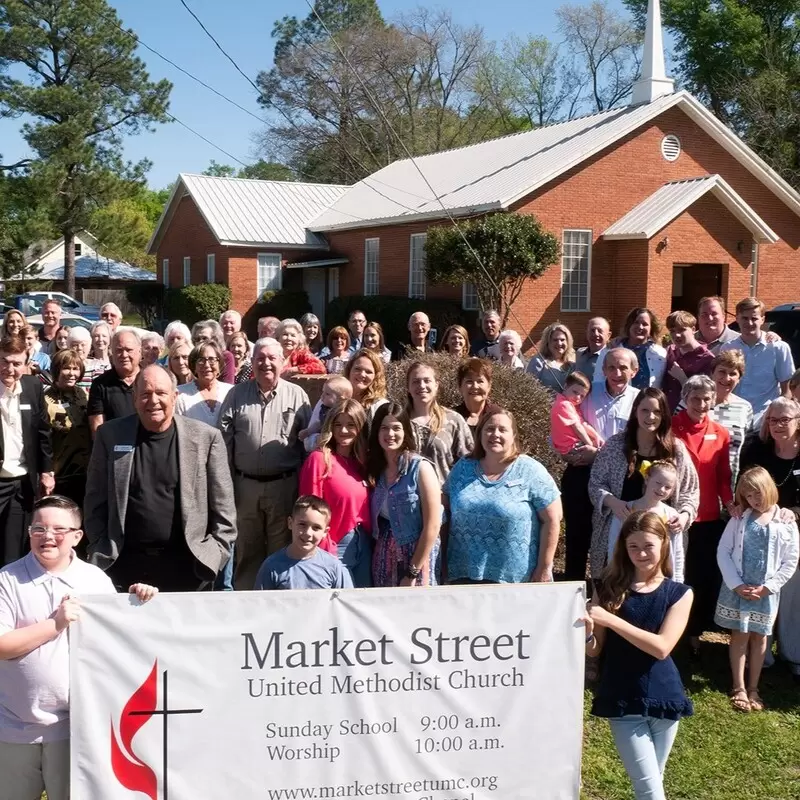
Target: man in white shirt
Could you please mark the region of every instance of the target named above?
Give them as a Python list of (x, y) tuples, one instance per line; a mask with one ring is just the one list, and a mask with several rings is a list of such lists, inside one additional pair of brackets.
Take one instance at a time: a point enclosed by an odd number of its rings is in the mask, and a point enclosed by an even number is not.
[(0, 341), (0, 529), (2, 541), (0, 567), (18, 559), (27, 551), (26, 525), (36, 494), (47, 495), (52, 493), (55, 483), (52, 461), (51, 435), (44, 404), (42, 385), (38, 378), (25, 374), (27, 359), (25, 342), (20, 337), (8, 337)]

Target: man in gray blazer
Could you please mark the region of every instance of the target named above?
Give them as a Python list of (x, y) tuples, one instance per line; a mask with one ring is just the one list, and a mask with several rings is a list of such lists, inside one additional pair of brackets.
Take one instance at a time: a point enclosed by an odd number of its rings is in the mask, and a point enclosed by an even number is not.
[(106, 570), (116, 585), (125, 586), (131, 574), (166, 591), (191, 591), (211, 588), (215, 578), (229, 560), (237, 530), (233, 487), (225, 444), (218, 430), (202, 422), (174, 415), (177, 392), (175, 377), (160, 365), (151, 365), (140, 372), (133, 387), (136, 415), (113, 420), (98, 428), (88, 471), (84, 524), (90, 562)]

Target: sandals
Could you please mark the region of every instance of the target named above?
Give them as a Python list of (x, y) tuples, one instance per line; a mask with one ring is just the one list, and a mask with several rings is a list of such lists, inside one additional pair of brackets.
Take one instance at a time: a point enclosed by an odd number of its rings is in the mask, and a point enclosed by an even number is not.
[(743, 713), (749, 713), (752, 709), (752, 704), (747, 692), (744, 688), (739, 688), (730, 693), (730, 701), (732, 708), (736, 711)]
[(747, 694), (751, 712), (752, 711), (757, 712), (765, 710), (765, 705), (756, 688), (752, 690), (748, 690)]

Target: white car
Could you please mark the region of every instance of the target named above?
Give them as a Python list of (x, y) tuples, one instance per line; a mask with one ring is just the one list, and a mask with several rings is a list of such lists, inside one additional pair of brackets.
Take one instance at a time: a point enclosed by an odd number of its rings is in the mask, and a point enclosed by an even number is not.
[[(61, 325), (68, 327), (82, 327), (90, 330), (92, 326), (95, 322), (80, 316), (69, 314), (62, 314), (61, 319)], [(41, 314), (26, 317), (27, 324), (38, 330), (44, 325)]]

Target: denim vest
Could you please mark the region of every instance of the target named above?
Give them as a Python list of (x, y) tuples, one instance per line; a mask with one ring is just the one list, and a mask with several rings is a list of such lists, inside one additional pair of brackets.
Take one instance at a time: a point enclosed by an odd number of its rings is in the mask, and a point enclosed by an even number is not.
[(414, 453), (407, 453), (401, 456), (399, 467), (399, 478), (393, 486), (387, 487), (384, 473), (380, 476), (371, 497), (372, 534), (376, 537), (379, 530), (378, 521), (379, 513), (388, 494), (387, 504), (389, 513), (389, 520), (393, 536), (398, 545), (406, 545), (415, 543), (421, 535), (423, 524), (419, 482), (419, 466), (425, 459)]

